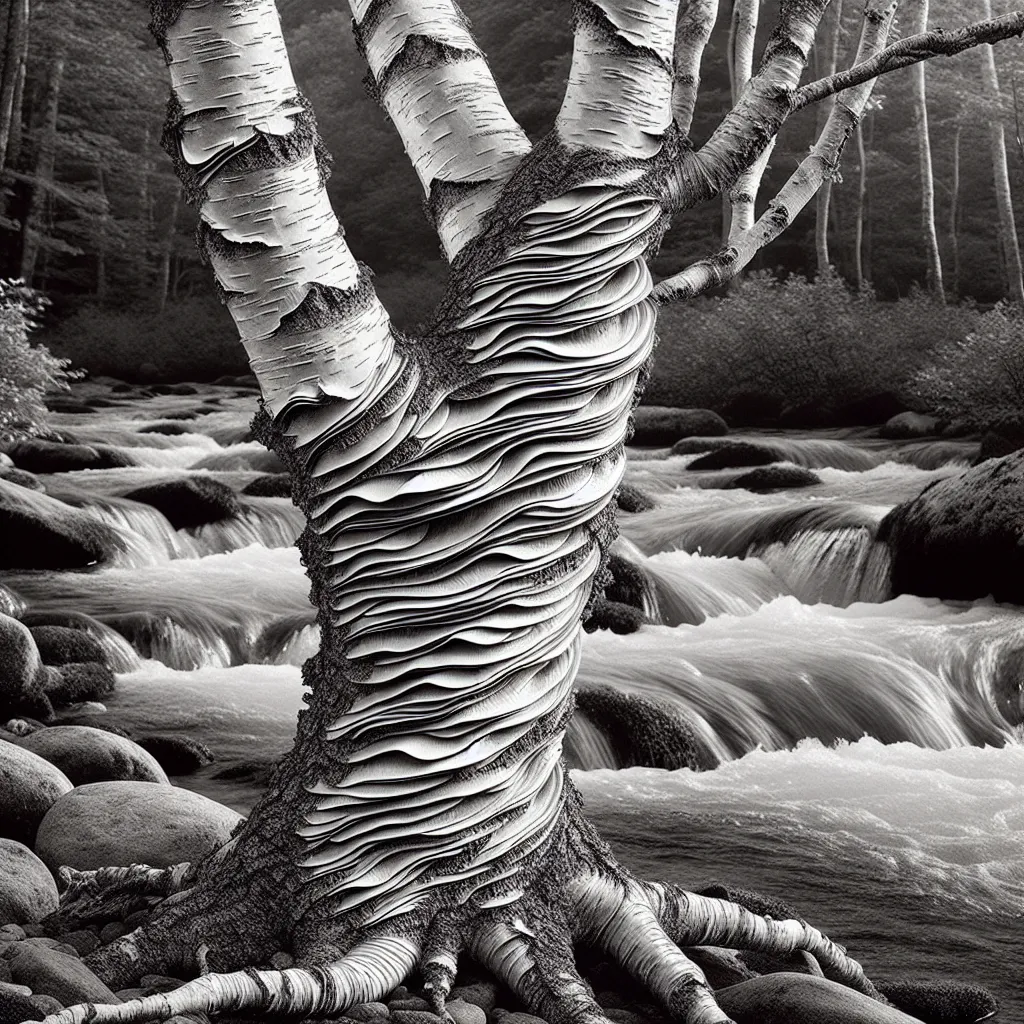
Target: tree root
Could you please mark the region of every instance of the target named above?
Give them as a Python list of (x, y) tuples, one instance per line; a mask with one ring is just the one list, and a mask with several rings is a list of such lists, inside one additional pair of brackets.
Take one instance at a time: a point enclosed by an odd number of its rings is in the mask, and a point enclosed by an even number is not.
[[(174, 990), (115, 1005), (85, 1005), (69, 1008), (47, 1018), (45, 1024), (140, 1024), (181, 1015), (238, 1012), (330, 1017), (355, 1004), (381, 1000), (414, 973), (418, 973), (435, 1012), (448, 1020), (444, 1004), (455, 980), (459, 955), (465, 950), (513, 992), (529, 1010), (552, 1024), (607, 1024), (607, 1019), (575, 964), (573, 944), (581, 941), (599, 950), (653, 994), (678, 1024), (730, 1024), (699, 966), (684, 953), (684, 947), (712, 946), (755, 951), (784, 959), (800, 952), (826, 977), (885, 1003), (856, 962), (839, 946), (799, 919), (777, 920), (753, 912), (732, 901), (698, 895), (676, 886), (637, 881), (616, 865), (602, 863), (562, 884), (559, 901), (540, 883), (511, 905), (491, 910), (475, 907), (447, 908), (433, 916), (420, 939), (392, 933), (363, 935), (336, 959), (325, 963), (301, 963), (285, 970), (246, 969), (224, 973), (206, 973)], [(138, 929), (86, 958), (101, 975), (123, 977), (157, 970), (159, 936), (167, 937), (168, 928)], [(171, 917), (188, 926), (197, 949), (203, 923), (185, 916), (180, 897)], [(128, 876), (109, 876), (124, 883)]]

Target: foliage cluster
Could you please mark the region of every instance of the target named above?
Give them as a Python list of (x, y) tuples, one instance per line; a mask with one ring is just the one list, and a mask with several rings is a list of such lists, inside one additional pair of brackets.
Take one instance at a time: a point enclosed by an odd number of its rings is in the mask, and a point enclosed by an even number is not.
[(881, 302), (869, 292), (855, 294), (833, 273), (811, 281), (796, 274), (782, 280), (766, 272), (756, 272), (735, 283), (726, 297), (702, 299), (688, 306), (664, 308), (659, 324), (660, 343), (646, 401), (658, 404), (722, 409), (740, 395), (761, 394), (780, 401), (783, 407), (834, 409), (888, 392), (913, 405), (920, 392), (910, 382), (932, 362), (935, 352), (951, 338), (964, 338), (979, 324), (980, 314), (972, 305), (942, 306), (920, 293), (893, 303)]
[(910, 383), (911, 390), (925, 406), (950, 419), (962, 419), (979, 428), (1024, 417), (1024, 311), (1010, 304), (1002, 303), (980, 317), (970, 332), (940, 343), (929, 363), (918, 372)]
[(19, 281), (0, 279), (0, 441), (6, 442), (44, 430), (47, 412), (43, 397), (48, 391), (66, 390), (69, 377), (67, 361), (55, 357), (45, 347), (29, 342), (29, 335), (37, 323), (46, 301), (40, 294)]
[(229, 314), (214, 297), (195, 297), (169, 304), (163, 312), (122, 309), (86, 304), (64, 319), (47, 336), (47, 341), (57, 353), (94, 374), (103, 374), (134, 381), (211, 380), (221, 375), (245, 373), (247, 369), (245, 353)]

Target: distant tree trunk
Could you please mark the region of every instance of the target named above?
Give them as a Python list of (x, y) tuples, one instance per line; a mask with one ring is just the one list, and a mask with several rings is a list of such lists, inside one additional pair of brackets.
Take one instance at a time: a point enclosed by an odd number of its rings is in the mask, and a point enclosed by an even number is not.
[[(985, 90), (992, 116), (989, 122), (995, 189), (999, 219), (1000, 235), (1009, 296), (1016, 303), (1024, 305), (1024, 272), (1017, 235), (1008, 168), (1004, 129), (1002, 121), (1002, 102), (993, 48), (989, 45), (982, 45), (980, 49)], [(983, 0), (984, 15), (988, 18), (992, 17), (991, 0)]]
[(864, 141), (863, 123), (857, 127), (856, 136), (859, 162), (857, 204), (855, 223), (854, 261), (856, 285), (858, 292), (863, 292), (866, 283), (864, 271), (864, 232), (867, 195), (867, 153)]
[[(865, 284), (873, 280), (872, 260), (873, 250), (873, 238), (871, 214), (872, 210), (872, 201), (866, 178), (865, 183), (863, 214), (863, 245), (862, 252)], [(868, 155), (873, 152), (873, 141), (875, 122), (874, 112), (868, 115), (867, 127), (866, 151)]]
[[(925, 65), (923, 61), (914, 67), (914, 114), (919, 156), (921, 188), (921, 223), (926, 255), (928, 293), (939, 301), (944, 301), (944, 286), (935, 215), (935, 191), (928, 116)], [(918, 0), (911, 8), (911, 34), (928, 31), (929, 0)]]
[(30, 0), (11, 0), (8, 20), (3, 69), (0, 79), (0, 169), (9, 166), (8, 155), (9, 146), (15, 120), (20, 121), (20, 106), (17, 102), (20, 81), (24, 82), (24, 71), (27, 60)]
[(102, 160), (97, 160), (96, 171), (98, 193), (103, 203), (103, 210), (100, 215), (97, 233), (96, 282), (96, 298), (101, 305), (105, 303), (107, 295), (107, 283), (106, 262), (107, 240), (108, 201), (105, 183), (105, 174)]
[(952, 259), (952, 283), (951, 288), (954, 298), (959, 298), (960, 290), (960, 263), (958, 233), (960, 178), (961, 126), (957, 124), (954, 135), (953, 154), (953, 166), (951, 188), (951, 198), (949, 228), (950, 244)]
[(170, 288), (173, 247), (177, 223), (177, 217), (181, 196), (180, 187), (175, 187), (166, 235), (161, 256), (157, 289), (158, 301), (158, 312), (163, 313), (166, 308)]
[(31, 283), (40, 247), (40, 240), (43, 234), (43, 222), (49, 186), (53, 181), (56, 144), (56, 131), (60, 94), (66, 58), (66, 47), (62, 42), (54, 55), (48, 74), (44, 107), (28, 210), (22, 228), (22, 247), (20, 275), (25, 281)]
[[(825, 273), (831, 265), (828, 240), (832, 186), (832, 179), (826, 177), (816, 197), (816, 218), (815, 243), (818, 275)], [(842, 0), (836, 0), (830, 8), (831, 18), (823, 40), (827, 53), (826, 59), (818, 71), (818, 77), (835, 75), (838, 60), (843, 4)], [(829, 115), (832, 104), (819, 104), (817, 115), (818, 119), (817, 132), (821, 132)]]

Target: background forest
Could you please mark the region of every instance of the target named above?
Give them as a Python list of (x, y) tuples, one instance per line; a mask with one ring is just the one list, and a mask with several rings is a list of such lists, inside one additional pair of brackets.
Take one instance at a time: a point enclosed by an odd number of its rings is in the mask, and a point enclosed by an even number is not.
[[(904, 406), (989, 422), (1024, 407), (1024, 336), (1014, 307), (993, 305), (1023, 295), (1011, 248), (1002, 243), (993, 172), (992, 122), (1003, 127), (1015, 214), (1024, 217), (1024, 159), (1015, 92), (1024, 106), (1022, 43), (1015, 41), (927, 64), (927, 106), (934, 177), (936, 234), (944, 275), (944, 306), (924, 294), (931, 277), (921, 215), (920, 132), (910, 68), (881, 80), (858, 137), (851, 140), (826, 213), (809, 207), (730, 292), (662, 315), (662, 346), (648, 401), (724, 408), (757, 390), (810, 427), (828, 410), (889, 392)], [(147, 34), (145, 5), (131, 0), (5, 0), (0, 17), (7, 27), (0, 115), (0, 235), (3, 241), (0, 277), (25, 279), (50, 299), (38, 338), (78, 368), (137, 381), (204, 379), (245, 371), (244, 354), (193, 246), (195, 213), (185, 205), (160, 140), (167, 86), (161, 57)], [(367, 92), (344, 5), (332, 0), (281, 0), (293, 65), (318, 114), (322, 133), (336, 160), (330, 190), (355, 254), (376, 271), (378, 291), (399, 325), (411, 329), (427, 315), (444, 284), (445, 266), (422, 211), (418, 183), (385, 116)], [(463, 1), (512, 111), (534, 140), (544, 135), (558, 108), (569, 62), (569, 5), (565, 0)], [(713, 203), (678, 217), (652, 269), (667, 274), (720, 247), (728, 211)], [(704, 62), (704, 86), (693, 133), (699, 145), (730, 105), (727, 2)], [(774, 152), (760, 197), (764, 205), (807, 152), (823, 113), (810, 109), (794, 118)], [(827, 73), (831, 61), (850, 62), (862, 5), (847, 0), (837, 29), (821, 33), (813, 71)], [(928, 26), (958, 25), (987, 15), (988, 0), (932, 2)], [(982, 70), (994, 51), (1002, 100), (993, 102)], [(828, 257), (816, 245), (816, 220), (827, 218)], [(761, 36), (773, 25), (779, 2), (765, 0)], [(972, 391), (962, 379), (966, 367), (984, 368)], [(913, 4), (907, 4), (900, 31), (908, 35)], [(994, 15), (1012, 5), (996, 0)]]

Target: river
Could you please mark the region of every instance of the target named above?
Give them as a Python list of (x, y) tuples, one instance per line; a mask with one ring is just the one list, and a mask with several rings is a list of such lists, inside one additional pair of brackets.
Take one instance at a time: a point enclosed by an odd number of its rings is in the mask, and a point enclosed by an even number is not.
[[(1024, 640), (1022, 609), (983, 601), (967, 604), (888, 595), (886, 553), (872, 538), (887, 509), (969, 464), (969, 442), (885, 442), (863, 430), (770, 435), (793, 462), (819, 473), (817, 487), (765, 495), (721, 487), (741, 471), (693, 472), (686, 467), (694, 457), (633, 450), (626, 478), (658, 499), (654, 511), (622, 515), (619, 552), (645, 569), (652, 583), (648, 609), (658, 622), (626, 637), (600, 631), (586, 637), (580, 687), (612, 687), (679, 707), (723, 764), (709, 773), (619, 767), (606, 737), (580, 714), (571, 728), (567, 750), (590, 814), (625, 862), (645, 873), (693, 885), (713, 878), (779, 895), (844, 944), (877, 977), (955, 978), (985, 984), (1004, 1004), (1000, 1019), (1024, 1021), (1024, 732), (1001, 714), (1019, 676)], [(136, 463), (133, 467), (66, 473), (41, 478), (51, 493), (92, 509), (120, 532), (126, 543), (116, 562), (91, 572), (6, 574), (3, 580), (35, 610), (79, 611), (120, 627), (134, 615), (133, 647), (111, 628), (106, 639), (121, 671), (104, 718), (136, 735), (178, 733), (202, 740), (218, 755), (213, 766), (174, 781), (246, 811), (272, 764), (289, 747), (301, 698), (300, 666), (318, 643), (306, 580), (292, 542), (302, 522), (286, 498), (246, 498), (242, 518), (178, 532), (156, 510), (116, 496), (129, 487), (198, 471), (240, 488), (268, 467), (266, 453), (243, 435), (254, 405), (251, 393), (203, 385), (196, 396), (122, 397), (91, 384), (80, 389), (111, 403), (89, 414), (57, 414), (54, 422), (82, 442), (115, 445)], [(181, 434), (139, 433), (171, 415)]]

